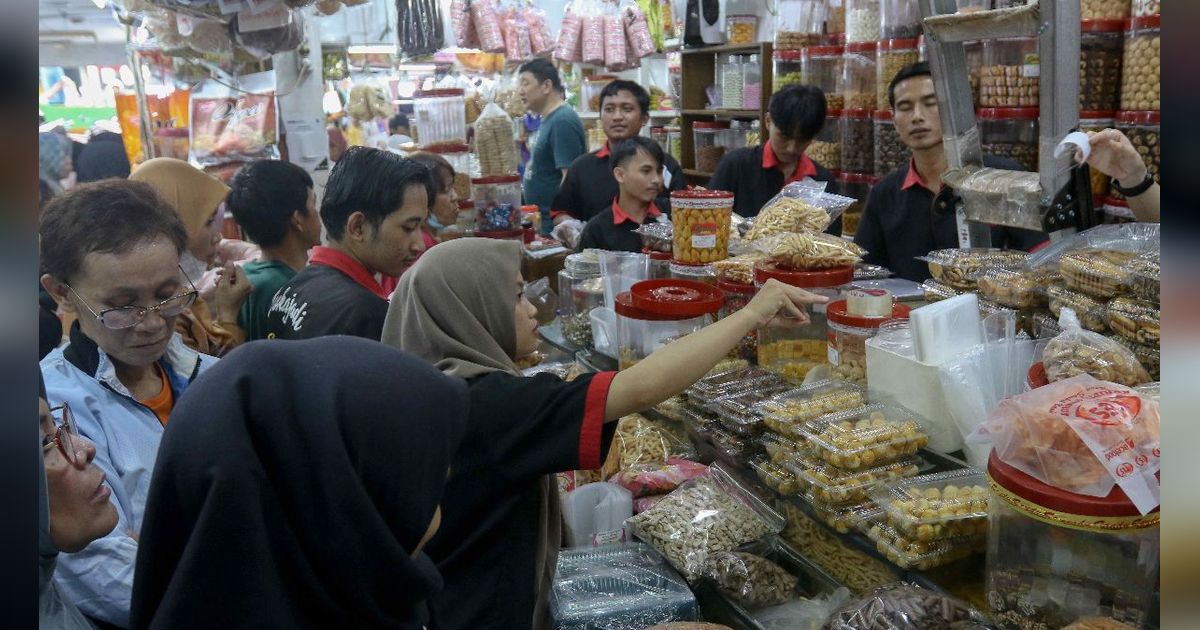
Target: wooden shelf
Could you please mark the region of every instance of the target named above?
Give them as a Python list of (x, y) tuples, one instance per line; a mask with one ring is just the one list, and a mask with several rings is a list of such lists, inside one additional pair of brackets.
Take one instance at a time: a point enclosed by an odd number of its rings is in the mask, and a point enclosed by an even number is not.
[[(723, 45), (683, 50), (681, 57), (681, 90), (679, 103), (682, 115), (681, 157), (680, 164), (685, 167), (695, 167), (695, 152), (693, 132), (693, 122), (711, 120), (716, 117), (765, 120), (769, 99), (765, 96), (772, 94), (773, 79), (772, 74), (772, 42), (762, 42), (745, 45)], [(706, 88), (717, 82), (717, 62), (719, 54), (757, 54), (761, 75), (763, 100), (759, 110), (736, 110), (704, 109), (707, 102)], [(689, 179), (704, 177), (709, 174), (694, 170), (684, 172)]]
[(737, 118), (760, 118), (763, 113), (759, 110), (743, 110), (721, 109), (686, 109), (681, 113), (691, 116), (723, 116)]
[(684, 176), (701, 178), (708, 179), (714, 174), (712, 173), (706, 172), (693, 169), (683, 169)]
[(756, 42), (749, 44), (728, 44), (709, 46), (698, 48), (683, 48), (680, 52), (685, 55), (702, 54), (720, 54), (729, 53), (733, 54), (746, 53), (754, 53), (759, 52), (764, 43), (769, 45), (769, 42)]

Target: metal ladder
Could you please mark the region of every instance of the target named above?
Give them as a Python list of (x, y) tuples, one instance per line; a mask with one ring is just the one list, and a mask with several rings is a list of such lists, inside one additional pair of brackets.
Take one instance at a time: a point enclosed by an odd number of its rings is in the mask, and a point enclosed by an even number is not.
[[(1054, 159), (1054, 148), (1065, 135), (1078, 127), (1080, 36), (1080, 2), (1076, 0), (1037, 0), (1022, 6), (958, 14), (956, 0), (920, 0), (929, 61), (937, 95), (948, 169), (942, 177), (943, 188), (935, 200), (935, 209), (956, 213), (961, 247), (988, 247), (991, 243), (989, 224), (1045, 231), (1055, 238), (1096, 223), (1087, 165), (1074, 165), (1070, 154)], [(1034, 36), (1039, 39), (1039, 172), (1010, 171), (983, 167), (981, 141), (969, 84), (964, 41)]]

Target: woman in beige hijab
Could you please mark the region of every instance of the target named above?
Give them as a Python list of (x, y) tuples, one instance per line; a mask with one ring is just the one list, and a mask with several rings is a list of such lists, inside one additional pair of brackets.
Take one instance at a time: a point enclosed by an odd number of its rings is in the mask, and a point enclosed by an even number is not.
[[(149, 184), (176, 209), (187, 231), (188, 247), (181, 261), (181, 267), (192, 282), (197, 283), (217, 254), (217, 247), (221, 240), (221, 218), (219, 211), (229, 191), (228, 187), (217, 179), (181, 160), (170, 158), (155, 158), (140, 164), (128, 178)], [(238, 311), (253, 287), (239, 266), (227, 262), (220, 272), (210, 302), (200, 298), (176, 320), (176, 328), (188, 346), (204, 354), (219, 356), (246, 340), (244, 332), (237, 323)]]
[(390, 304), (381, 341), (430, 361), (445, 373), (467, 380), (471, 399), (467, 434), (454, 462), (442, 506), (442, 529), (426, 549), (443, 575), (445, 590), (430, 602), (436, 617), (444, 628), (540, 628), (548, 626), (547, 599), (561, 537), (560, 501), (551, 474), (562, 471), (599, 468), (611, 442), (617, 418), (651, 407), (690, 386), (727, 355), (745, 335), (783, 312), (807, 322), (804, 305), (826, 301), (823, 297), (772, 281), (767, 283), (745, 309), (669, 345), (625, 371), (588, 374), (568, 383), (549, 373), (524, 378), (514, 362), (536, 351), (538, 345), (536, 309), (523, 295), (520, 245), (510, 241), (473, 238), (452, 240), (427, 251), (402, 277)]

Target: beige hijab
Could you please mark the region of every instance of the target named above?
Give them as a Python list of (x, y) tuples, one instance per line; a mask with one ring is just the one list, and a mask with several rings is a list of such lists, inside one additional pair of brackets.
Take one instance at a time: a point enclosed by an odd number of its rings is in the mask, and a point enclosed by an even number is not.
[[(465, 238), (448, 241), (426, 251), (414, 266), (404, 273), (391, 299), (381, 341), (430, 361), (446, 374), (468, 379), (498, 371), (520, 374), (512, 359), (516, 347), (514, 314), (517, 295), (515, 280), (520, 271), (521, 246), (515, 242), (483, 238)], [(541, 478), (535, 585), (537, 597), (532, 622), (534, 630), (548, 627), (548, 596), (553, 579), (562, 532), (561, 501), (553, 475)]]
[(154, 158), (141, 164), (130, 174), (129, 179), (148, 183), (167, 201), (175, 208), (181, 218), (189, 237), (201, 232), (217, 207), (226, 197), (230, 189), (218, 179), (194, 167), (187, 162), (172, 158)]

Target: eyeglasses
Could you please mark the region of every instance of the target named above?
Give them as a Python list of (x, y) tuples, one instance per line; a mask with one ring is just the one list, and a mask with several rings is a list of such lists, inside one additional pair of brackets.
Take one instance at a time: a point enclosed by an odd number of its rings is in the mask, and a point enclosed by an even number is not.
[(166, 299), (154, 306), (146, 307), (132, 305), (105, 309), (98, 312), (69, 285), (63, 282), (75, 297), (80, 300), (93, 316), (107, 328), (117, 330), (127, 329), (137, 325), (152, 311), (165, 318), (177, 316), (194, 304), (199, 294), (195, 286), (180, 266), (180, 271), (192, 287), (191, 291)]
[(50, 409), (51, 414), (61, 410), (61, 421), (56, 423), (56, 430), (54, 434), (43, 436), (42, 442), (43, 454), (56, 446), (70, 465), (76, 465), (76, 442), (73, 438), (79, 435), (76, 429), (72, 414), (68, 405), (64, 403)]

